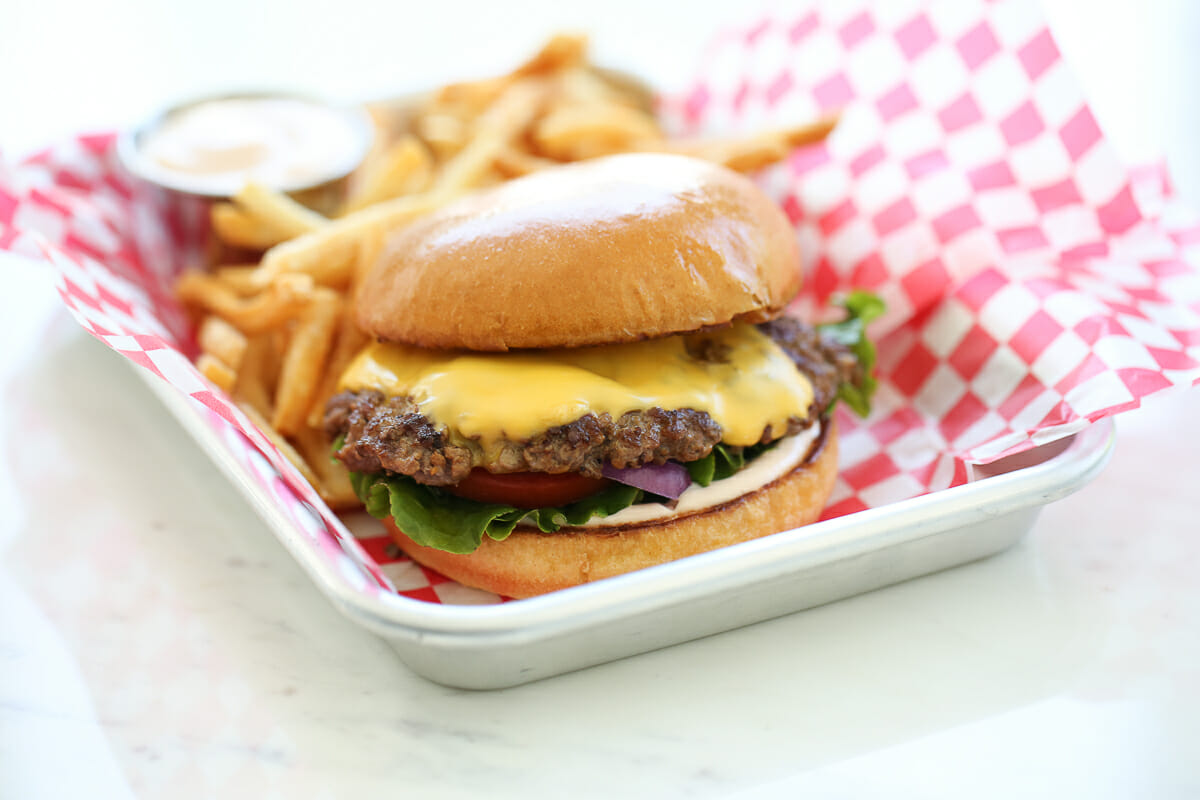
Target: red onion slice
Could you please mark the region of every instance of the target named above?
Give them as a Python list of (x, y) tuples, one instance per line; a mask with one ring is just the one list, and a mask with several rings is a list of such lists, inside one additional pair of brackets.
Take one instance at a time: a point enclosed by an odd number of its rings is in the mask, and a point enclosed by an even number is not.
[(663, 464), (649, 464), (641, 467), (627, 468), (616, 468), (607, 464), (602, 469), (603, 476), (621, 483), (641, 489), (649, 493), (677, 500), (691, 483), (690, 475), (683, 465), (673, 462), (667, 462)]

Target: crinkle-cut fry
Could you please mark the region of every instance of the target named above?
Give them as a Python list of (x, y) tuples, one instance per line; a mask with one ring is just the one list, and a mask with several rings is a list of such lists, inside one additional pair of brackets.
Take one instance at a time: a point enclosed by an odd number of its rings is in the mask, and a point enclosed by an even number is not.
[(482, 179), (488, 178), (497, 155), (524, 131), (537, 115), (547, 96), (550, 84), (540, 79), (524, 79), (514, 83), (477, 119), (469, 143), (445, 164), (435, 179), (431, 192), (435, 196), (455, 195), (468, 189), (478, 187)]
[(667, 142), (663, 149), (712, 161), (737, 171), (750, 172), (770, 165), (784, 159), (796, 148), (814, 144), (823, 140), (831, 133), (838, 121), (838, 116), (828, 116), (809, 124), (759, 133), (748, 137), (738, 138), (701, 139)]
[(294, 435), (304, 427), (332, 342), (343, 302), (341, 296), (333, 290), (321, 287), (315, 290), (311, 303), (292, 332), (284, 357), (275, 394), (274, 414), (271, 418), (272, 425), (284, 435)]
[(319, 480), (312, 467), (296, 448), (277, 430), (271, 426), (266, 416), (255, 406), (245, 402), (237, 402), (238, 406), (250, 420), (276, 447), (313, 487), (319, 487)]
[(249, 182), (232, 198), (234, 203), (262, 225), (282, 236), (283, 241), (318, 229), (329, 222), (326, 217), (313, 211), (281, 192), (253, 182)]
[(296, 316), (311, 300), (314, 289), (313, 279), (309, 275), (298, 274), (280, 275), (266, 286), (265, 290), (254, 296), (244, 297), (231, 289), (216, 276), (192, 270), (181, 275), (176, 284), (176, 294), (185, 305), (196, 307), (221, 317), (244, 333), (252, 335), (269, 331), (277, 328)]
[(540, 120), (533, 131), (533, 139), (541, 153), (560, 160), (579, 160), (657, 146), (663, 139), (662, 132), (653, 117), (635, 108), (612, 104), (560, 105)]
[(348, 471), (343, 465), (332, 458), (332, 443), (321, 429), (308, 428), (299, 432), (292, 438), (297, 449), (316, 475), (317, 481), (314, 485), (327, 504), (334, 510), (358, 507), (361, 503), (351, 485)]
[(219, 316), (211, 315), (204, 318), (199, 327), (197, 338), (202, 352), (211, 355), (230, 368), (235, 371), (239, 369), (247, 347), (248, 341), (246, 335)]
[(551, 37), (538, 53), (516, 69), (512, 74), (519, 76), (542, 75), (585, 64), (588, 53), (588, 39), (584, 34), (560, 33)]
[(498, 154), (494, 163), (495, 168), (504, 178), (511, 178), (523, 176), (543, 169), (561, 164), (561, 162), (533, 154), (522, 148), (511, 146), (505, 148)]
[(321, 286), (342, 288), (349, 284), (355, 274), (361, 239), (365, 236), (380, 236), (442, 205), (453, 196), (445, 192), (438, 195), (427, 192), (421, 194), (404, 196), (370, 206), (332, 221), (321, 229), (273, 247), (264, 254), (258, 279), (265, 285), (288, 273), (308, 274)]
[(405, 136), (392, 145), (369, 171), (365, 171), (356, 179), (355, 186), (345, 204), (343, 213), (351, 213), (366, 207), (398, 196), (414, 194), (424, 191), (432, 179), (433, 171), (433, 160), (427, 148), (415, 136)]
[(218, 239), (228, 245), (255, 251), (263, 251), (291, 237), (281, 232), (263, 224), (246, 210), (230, 202), (217, 202), (210, 209), (210, 219), (213, 231)]
[(237, 374), (233, 368), (218, 357), (208, 352), (202, 352), (196, 361), (196, 368), (216, 386), (227, 393), (231, 393), (236, 382)]

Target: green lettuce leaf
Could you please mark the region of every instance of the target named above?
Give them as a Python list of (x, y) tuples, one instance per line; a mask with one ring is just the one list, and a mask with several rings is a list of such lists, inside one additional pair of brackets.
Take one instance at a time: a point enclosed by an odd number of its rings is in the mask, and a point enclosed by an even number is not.
[(402, 531), (419, 544), (458, 554), (470, 553), (478, 548), (484, 535), (496, 540), (504, 540), (522, 519), (527, 517), (544, 532), (556, 532), (562, 527), (579, 525), (594, 517), (608, 516), (639, 501), (644, 494), (641, 490), (617, 483), (596, 494), (566, 506), (528, 510), (501, 504), (484, 503), (456, 496), (436, 487), (419, 484), (406, 476), (358, 473), (350, 472), (352, 486), (370, 514), (381, 520), (391, 516)]
[(832, 301), (846, 310), (845, 319), (836, 322), (819, 325), (818, 330), (824, 335), (851, 349), (861, 367), (854, 382), (842, 382), (839, 386), (837, 399), (844, 401), (860, 417), (868, 416), (870, 409), (870, 400), (877, 386), (877, 382), (872, 373), (876, 360), (876, 348), (866, 334), (867, 325), (885, 312), (886, 306), (883, 300), (873, 293), (863, 290), (855, 290), (847, 295), (836, 298)]

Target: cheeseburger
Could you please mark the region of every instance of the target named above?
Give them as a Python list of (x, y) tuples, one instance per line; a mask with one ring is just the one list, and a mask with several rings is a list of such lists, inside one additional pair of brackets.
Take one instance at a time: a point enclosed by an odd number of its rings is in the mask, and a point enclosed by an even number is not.
[(360, 326), (376, 338), (347, 369), (325, 415), (327, 428), (367, 510), (385, 520), (398, 545), (413, 559), (462, 583), (516, 598), (534, 595), (665, 562), (812, 522), (818, 517), (834, 483), (838, 443), (830, 410), (837, 396), (861, 400), (869, 382), (869, 347), (859, 338), (866, 313), (839, 324), (816, 329), (781, 314), (802, 283), (795, 236), (785, 216), (751, 181), (725, 168), (685, 157), (631, 153), (549, 169), (465, 198), (395, 233), (362, 282), (355, 304)]

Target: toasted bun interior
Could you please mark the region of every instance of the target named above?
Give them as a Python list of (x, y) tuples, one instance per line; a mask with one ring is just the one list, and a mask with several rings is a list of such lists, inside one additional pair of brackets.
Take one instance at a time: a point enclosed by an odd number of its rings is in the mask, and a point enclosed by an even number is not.
[(396, 543), (414, 560), (462, 584), (514, 598), (529, 597), (653, 566), (814, 522), (819, 517), (833, 488), (837, 467), (837, 432), (831, 420), (818, 451), (808, 460), (768, 485), (721, 506), (659, 523), (605, 528), (587, 528), (548, 534), (519, 528), (501, 543), (485, 536), (478, 550), (465, 556), (418, 545), (397, 529), (390, 518), (385, 522)]
[(800, 288), (799, 257), (792, 229), (782, 211), (748, 179), (721, 166), (681, 156), (630, 153), (549, 169), (467, 197), (395, 233), (365, 278), (356, 303), (361, 327), (379, 338), (427, 347), (502, 351), (513, 348), (537, 348), (617, 343), (693, 331), (738, 320), (759, 322), (776, 316)]

